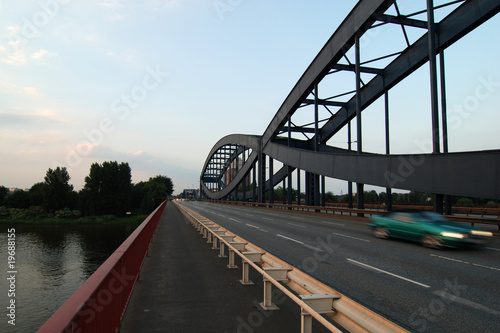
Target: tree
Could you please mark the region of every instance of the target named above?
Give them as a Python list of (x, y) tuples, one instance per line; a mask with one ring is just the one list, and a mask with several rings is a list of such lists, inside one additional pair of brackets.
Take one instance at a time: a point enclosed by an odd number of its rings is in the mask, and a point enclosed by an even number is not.
[(2, 186), (0, 186), (0, 206), (4, 206), (5, 204), (5, 200), (8, 194), (8, 189), (6, 187)]
[(47, 191), (46, 188), (46, 184), (42, 182), (38, 182), (40, 183), (35, 183), (29, 190), (30, 206), (44, 206), (45, 196)]
[(102, 165), (94, 162), (91, 166), (89, 176), (85, 177), (85, 183), (84, 187), (80, 193), (82, 201), (81, 209), (91, 215), (100, 215), (107, 214), (118, 215), (123, 215), (127, 212), (128, 208), (131, 190), (131, 169), (128, 163), (123, 162), (119, 164), (115, 161), (103, 162)]
[(54, 170), (49, 168), (44, 179), (43, 194), (44, 192), (43, 206), (47, 211), (52, 212), (71, 206), (71, 199), (74, 186), (69, 184), (70, 177), (67, 171), (66, 167), (58, 167)]
[(152, 211), (158, 206), (173, 193), (173, 184), (170, 178), (163, 176), (159, 175), (149, 179), (147, 183), (144, 186), (144, 195), (141, 201), (141, 210), (146, 213), (148, 213)]
[(10, 195), (8, 195), (5, 201), (5, 205), (6, 207), (22, 209), (26, 209), (30, 207), (30, 202), (28, 193), (22, 190), (16, 190)]
[(143, 213), (150, 213), (163, 201), (169, 196), (172, 195), (174, 188), (171, 179), (165, 176), (158, 175), (158, 176), (151, 178), (146, 182), (140, 182), (134, 185), (131, 192), (131, 207)]

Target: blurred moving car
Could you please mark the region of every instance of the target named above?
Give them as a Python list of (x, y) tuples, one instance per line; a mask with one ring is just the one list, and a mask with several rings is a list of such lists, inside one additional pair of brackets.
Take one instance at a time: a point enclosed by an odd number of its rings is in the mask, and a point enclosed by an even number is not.
[(492, 237), (492, 232), (487, 231), (464, 224), (453, 222), (447, 219), (443, 216), (434, 212), (426, 211), (418, 211), (416, 212), (392, 212), (382, 216), (372, 216), (370, 226), (375, 237), (386, 239), (391, 237), (420, 242), (423, 245), (430, 248), (439, 249), (443, 247), (461, 247), (471, 245), (485, 245)]

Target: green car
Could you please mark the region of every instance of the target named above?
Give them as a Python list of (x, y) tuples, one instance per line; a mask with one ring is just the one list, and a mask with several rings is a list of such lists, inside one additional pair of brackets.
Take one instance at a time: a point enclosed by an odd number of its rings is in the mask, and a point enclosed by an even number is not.
[(382, 216), (372, 216), (370, 226), (373, 232), (374, 236), (384, 239), (391, 237), (420, 242), (423, 245), (430, 248), (439, 249), (443, 247), (461, 247), (471, 245), (485, 245), (491, 238), (493, 233), (464, 224), (453, 222), (448, 220), (443, 216), (434, 212), (423, 211), (417, 212), (392, 212)]

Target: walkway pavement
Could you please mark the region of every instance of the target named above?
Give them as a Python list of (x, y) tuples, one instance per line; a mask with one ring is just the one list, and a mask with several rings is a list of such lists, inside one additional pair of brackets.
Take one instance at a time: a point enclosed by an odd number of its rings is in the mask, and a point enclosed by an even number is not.
[[(256, 284), (252, 286), (240, 285), (241, 269), (227, 269), (227, 258), (218, 258), (219, 250), (211, 250), (212, 244), (208, 244), (190, 223), (186, 220), (173, 203), (168, 202), (141, 273), (141, 281), (136, 285), (122, 323), (120, 333), (155, 332), (236, 332), (240, 333), (261, 332), (300, 332), (300, 308), (287, 298), (278, 311), (263, 311), (258, 304), (263, 299), (263, 287), (262, 276), (250, 269), (250, 279)], [(324, 332), (325, 328), (314, 323), (313, 332)], [(236, 260), (236, 264), (241, 268), (241, 260)]]

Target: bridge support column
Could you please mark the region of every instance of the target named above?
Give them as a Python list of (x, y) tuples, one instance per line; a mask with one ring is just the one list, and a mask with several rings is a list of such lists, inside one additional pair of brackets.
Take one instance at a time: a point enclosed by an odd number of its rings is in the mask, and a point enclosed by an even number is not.
[(272, 162), (274, 162), (273, 158), (269, 157), (269, 203), (274, 204), (274, 167), (273, 169), (274, 163)]
[(256, 172), (257, 166), (255, 163), (252, 170), (252, 179), (253, 183), (252, 188), (253, 202), (256, 202), (257, 198), (257, 192), (256, 194), (257, 187)]
[(283, 204), (286, 204), (287, 195), (286, 194), (287, 189), (286, 186), (286, 181), (287, 180), (283, 179), (282, 192), (283, 197), (282, 200)]
[(326, 201), (325, 184), (325, 176), (321, 176), (321, 206), (324, 207), (326, 206)]
[[(357, 209), (364, 209), (364, 184), (358, 183), (357, 184)], [(360, 217), (364, 217), (364, 214), (362, 213), (358, 213), (357, 216)]]
[[(431, 107), (432, 131), (432, 136), (433, 154), (440, 154), (440, 136), (439, 121), (438, 98), (437, 68), (436, 53), (436, 40), (434, 16), (434, 9), (433, 0), (427, 0), (428, 37), (429, 64), (430, 72)], [(438, 213), (443, 214), (443, 194), (433, 193), (432, 195), (434, 207), (434, 210)]]
[[(360, 52), (360, 44), (359, 35), (355, 35), (355, 62), (356, 84), (356, 110), (357, 132), (357, 154), (360, 155), (362, 154), (362, 121), (361, 114), (362, 116), (361, 97), (361, 85)], [(357, 183), (357, 209), (364, 209), (364, 184)], [(358, 216), (362, 217), (365, 215), (358, 212)]]
[(443, 195), (441, 194), (432, 194), (433, 205), (434, 211), (440, 214), (443, 214)]
[[(385, 105), (385, 134), (386, 154), (390, 156), (390, 137), (389, 116), (389, 92), (390, 91), (386, 90), (384, 95)], [(392, 190), (390, 187), (386, 187), (386, 210), (388, 211), (392, 211)], [(384, 87), (385, 85), (385, 80), (384, 82)]]
[(297, 169), (297, 205), (301, 205), (301, 178), (300, 173), (301, 175), (301, 170), (299, 169)]
[(319, 206), (320, 204), (320, 197), (319, 192), (320, 194), (319, 186), (320, 188), (319, 179), (319, 175), (307, 172), (306, 173), (306, 205), (313, 206)]
[(258, 178), (258, 201), (261, 203), (265, 203), (265, 191), (266, 169), (266, 155), (262, 153), (262, 148), (261, 146), (259, 151), (258, 166), (259, 171)]
[[(446, 89), (445, 74), (445, 70), (444, 49), (440, 53), (440, 70), (441, 92), (441, 102), (442, 126), (443, 151), (443, 153), (448, 153), (448, 140), (447, 117)], [(444, 212), (447, 216), (452, 214), (451, 205), (451, 195), (444, 195)]]

